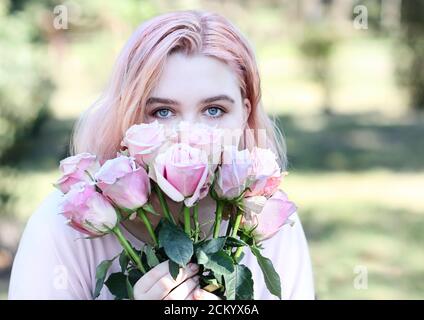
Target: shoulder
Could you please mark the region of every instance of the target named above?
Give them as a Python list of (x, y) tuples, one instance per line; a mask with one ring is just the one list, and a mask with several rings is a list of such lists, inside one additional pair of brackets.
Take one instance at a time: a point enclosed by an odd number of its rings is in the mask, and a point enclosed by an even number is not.
[(31, 233), (36, 233), (40, 235), (45, 235), (57, 232), (63, 234), (62, 230), (65, 231), (66, 221), (64, 217), (60, 215), (60, 210), (59, 206), (63, 196), (61, 192), (57, 190), (54, 190), (46, 197), (32, 214), (28, 220), (24, 231), (24, 235)]
[(64, 196), (59, 190), (53, 190), (40, 204), (28, 219), (22, 235), (20, 246), (22, 246), (28, 243), (36, 243), (39, 245), (45, 245), (51, 247), (72, 249), (78, 247), (79, 239), (83, 239), (88, 236), (68, 226), (66, 218), (60, 213), (60, 205)]
[(44, 240), (53, 240), (51, 243), (50, 241), (46, 244), (62, 248), (76, 248), (80, 247), (80, 244), (92, 244), (97, 245), (102, 242), (106, 241), (111, 237), (107, 236), (97, 238), (90, 241), (84, 241), (89, 236), (69, 226), (66, 218), (60, 213), (60, 205), (63, 199), (63, 195), (59, 190), (54, 190), (46, 197), (32, 214), (28, 220), (23, 233), (21, 241), (31, 238), (31, 240), (39, 241)]
[(86, 263), (95, 264), (115, 254), (120, 247), (113, 235), (109, 234), (96, 238), (90, 238), (85, 234), (69, 226), (67, 220), (60, 212), (60, 205), (63, 199), (63, 195), (59, 190), (55, 190), (50, 193), (33, 213), (30, 217), (27, 223), (21, 239), (20, 247), (25, 246), (30, 246), (35, 243), (42, 248), (43, 246), (53, 250), (60, 259), (77, 259), (80, 266)]

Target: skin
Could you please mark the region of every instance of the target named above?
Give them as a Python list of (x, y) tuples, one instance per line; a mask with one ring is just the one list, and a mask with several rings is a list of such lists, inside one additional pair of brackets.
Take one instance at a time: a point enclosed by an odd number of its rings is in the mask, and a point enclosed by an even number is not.
[[(251, 110), (249, 100), (242, 97), (239, 84), (235, 74), (226, 64), (214, 58), (200, 55), (190, 56), (180, 53), (175, 53), (169, 56), (157, 85), (150, 94), (144, 110), (144, 122), (151, 122), (157, 120), (166, 126), (172, 126), (182, 121), (193, 123), (202, 123), (227, 129), (243, 129), (246, 125), (247, 120)], [(199, 288), (199, 281), (195, 271), (191, 270), (189, 264), (185, 269), (181, 268), (177, 280), (173, 280), (169, 272), (167, 260), (152, 269), (137, 282), (134, 288), (134, 295), (136, 299), (197, 300), (218, 300), (217, 296)], [(146, 243), (152, 243), (145, 227), (138, 219), (132, 221), (128, 220), (123, 222), (124, 227), (136, 237)], [(199, 224), (205, 223), (213, 219), (215, 208), (215, 202), (207, 196), (199, 202)], [(167, 198), (170, 208), (176, 220), (180, 219), (178, 215), (181, 205)], [(159, 223), (160, 217), (148, 215), (154, 228)], [(152, 195), (152, 205), (160, 212), (160, 206), (156, 197)], [(202, 228), (203, 232), (208, 232), (212, 222)]]

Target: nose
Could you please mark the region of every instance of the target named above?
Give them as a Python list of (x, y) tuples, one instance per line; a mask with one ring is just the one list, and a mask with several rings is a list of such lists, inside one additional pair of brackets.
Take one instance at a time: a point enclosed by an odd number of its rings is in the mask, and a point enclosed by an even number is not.
[(183, 121), (184, 121), (190, 124), (194, 124), (199, 123), (202, 121), (196, 113), (192, 112), (185, 112), (181, 114), (180, 120)]

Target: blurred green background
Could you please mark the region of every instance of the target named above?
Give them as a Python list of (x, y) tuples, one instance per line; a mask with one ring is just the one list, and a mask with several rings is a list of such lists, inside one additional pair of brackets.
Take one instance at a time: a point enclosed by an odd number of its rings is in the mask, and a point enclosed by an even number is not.
[[(105, 85), (116, 56), (135, 27), (144, 20), (161, 13), (184, 9), (205, 9), (221, 13), (231, 20), (250, 40), (255, 49), (261, 74), (264, 105), (269, 113), (275, 116), (286, 136), (290, 173), (282, 186), (298, 206), (310, 247), (318, 299), (423, 299), (424, 293), (424, 83), (424, 1), (390, 0), (337, 0), (192, 1), (99, 1), (0, 0), (0, 299), (6, 298), (11, 262), (26, 220), (50, 191), (58, 175), (58, 161), (66, 155), (72, 125), (80, 113), (92, 103)], [(68, 21), (57, 20), (65, 12)]]

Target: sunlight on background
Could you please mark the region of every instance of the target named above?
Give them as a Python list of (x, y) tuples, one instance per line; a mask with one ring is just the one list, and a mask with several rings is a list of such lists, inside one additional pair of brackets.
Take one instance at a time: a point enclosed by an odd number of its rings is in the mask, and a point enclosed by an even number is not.
[[(401, 0), (279, 1), (65, 1), (0, 1), (0, 298), (6, 298), (11, 261), (24, 225), (30, 215), (52, 189), (52, 184), (58, 176), (58, 161), (67, 155), (67, 146), (74, 121), (98, 96), (106, 82), (117, 55), (134, 28), (144, 20), (161, 13), (182, 9), (202, 9), (215, 11), (227, 17), (247, 36), (255, 50), (261, 74), (264, 106), (279, 122), (287, 140), (290, 173), (281, 186), (297, 204), (309, 243), (313, 264), (318, 299), (423, 299), (424, 280), (422, 243), (424, 239), (424, 143), (422, 139), (424, 132), (424, 68), (422, 60), (424, 37), (422, 17), (417, 19), (413, 12), (423, 12), (424, 1), (415, 1), (416, 9)], [(66, 6), (69, 20), (66, 29), (56, 29), (54, 23), (56, 6)], [(367, 288), (354, 288), (357, 266), (364, 266), (368, 277)], [(367, 20), (358, 20), (357, 5), (366, 9)]]

